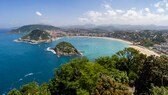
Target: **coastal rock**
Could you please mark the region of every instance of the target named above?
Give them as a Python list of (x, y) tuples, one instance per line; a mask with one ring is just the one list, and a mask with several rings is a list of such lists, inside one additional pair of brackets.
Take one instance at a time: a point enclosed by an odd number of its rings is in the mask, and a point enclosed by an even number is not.
[(52, 49), (56, 52), (56, 54), (59, 56), (65, 56), (78, 55), (82, 55), (71, 43), (65, 42), (61, 42), (57, 44), (55, 48)]

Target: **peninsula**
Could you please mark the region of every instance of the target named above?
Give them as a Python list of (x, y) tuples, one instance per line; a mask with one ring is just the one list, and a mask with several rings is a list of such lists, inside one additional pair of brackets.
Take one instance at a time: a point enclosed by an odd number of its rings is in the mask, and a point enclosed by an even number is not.
[(39, 30), (37, 29), (30, 32), (30, 33), (18, 39), (18, 41), (23, 41), (33, 43), (37, 43), (48, 42), (52, 41), (52, 36), (50, 35), (51, 34), (43, 30)]

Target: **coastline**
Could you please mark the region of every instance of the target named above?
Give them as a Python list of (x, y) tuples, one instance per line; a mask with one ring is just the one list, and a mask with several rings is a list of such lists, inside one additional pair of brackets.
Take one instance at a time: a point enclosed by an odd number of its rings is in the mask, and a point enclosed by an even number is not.
[[(51, 52), (52, 52), (52, 53), (57, 55), (59, 58), (60, 54), (59, 56), (51, 47), (49, 47), (45, 50)], [(80, 56), (83, 56), (83, 52), (82, 54), (79, 50), (78, 52), (80, 53)]]
[(129, 46), (137, 50), (138, 50), (142, 53), (147, 55), (148, 56), (152, 55), (159, 56), (161, 55), (155, 52), (154, 51), (142, 46), (136, 45), (131, 45)]
[[(133, 48), (139, 51), (140, 51), (140, 53), (146, 54), (148, 56), (152, 55), (159, 56), (161, 55), (155, 52), (154, 51), (142, 46), (138, 45), (134, 45), (133, 42), (128, 41), (126, 40), (115, 38), (106, 37), (102, 37), (88, 36), (64, 36), (67, 37), (71, 37), (69, 38), (73, 37), (71, 38), (76, 37), (91, 38), (96, 38), (100, 39), (113, 40), (118, 41), (129, 44), (129, 47)], [(13, 41), (18, 42), (24, 42), (32, 44), (37, 44), (39, 43), (34, 43), (23, 41), (19, 41), (18, 39)], [(65, 37), (57, 37), (59, 38), (51, 39), (51, 42), (54, 41), (56, 41)], [(50, 41), (48, 41), (44, 43), (50, 42)], [(81, 55), (83, 55), (82, 52)]]
[(35, 41), (29, 40), (25, 41), (27, 40), (21, 40), (21, 38), (13, 40), (15, 42), (23, 42), (31, 44), (36, 44), (43, 43), (47, 43), (51, 42), (56, 41), (62, 38), (63, 37), (57, 37), (59, 38), (54, 38), (47, 40)]
[(89, 36), (65, 36), (68, 37), (78, 37), (91, 38), (97, 38), (109, 40), (114, 40), (123, 42), (129, 44), (130, 45), (134, 44), (132, 42), (120, 39), (116, 38), (105, 37), (101, 37)]
[(70, 37), (80, 37), (93, 38), (97, 38), (109, 40), (113, 40), (120, 41), (126, 43), (130, 45), (129, 47), (133, 48), (139, 51), (141, 52), (139, 53), (146, 54), (148, 56), (152, 55), (159, 56), (161, 55), (155, 52), (154, 51), (142, 46), (136, 45), (135, 46), (132, 42), (125, 40), (116, 38), (104, 37), (98, 37), (84, 36), (67, 36)]

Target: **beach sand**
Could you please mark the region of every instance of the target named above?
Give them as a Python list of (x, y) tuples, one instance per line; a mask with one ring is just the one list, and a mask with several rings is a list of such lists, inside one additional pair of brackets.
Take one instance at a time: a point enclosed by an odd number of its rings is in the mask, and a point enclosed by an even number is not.
[[(128, 43), (130, 46), (131, 47), (139, 51), (140, 51), (140, 53), (146, 54), (148, 56), (152, 55), (159, 56), (161, 56), (159, 54), (142, 46), (135, 45), (134, 46), (132, 42), (120, 39), (107, 37), (97, 37), (83, 36), (73, 36), (74, 37), (81, 37), (94, 38), (98, 38), (110, 40), (115, 40), (120, 41), (126, 43)], [(72, 37), (72, 36), (71, 36), (71, 37)]]
[(159, 56), (161, 56), (159, 54), (153, 51), (141, 46), (133, 45), (131, 45), (129, 46), (137, 50), (138, 50), (142, 53), (147, 55), (148, 56), (152, 55)]

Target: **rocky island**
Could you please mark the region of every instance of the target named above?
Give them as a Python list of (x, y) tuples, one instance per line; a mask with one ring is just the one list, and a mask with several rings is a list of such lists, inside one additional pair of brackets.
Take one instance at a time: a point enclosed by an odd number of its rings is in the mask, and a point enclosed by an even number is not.
[(18, 39), (18, 41), (21, 41), (33, 43), (37, 43), (48, 42), (52, 41), (52, 36), (50, 35), (51, 34), (43, 30), (36, 29), (36, 30), (31, 31), (30, 33)]
[[(82, 55), (71, 43), (65, 42), (61, 42), (57, 44), (55, 48), (52, 48), (52, 50), (54, 50), (57, 55), (60, 56), (67, 56), (78, 55)], [(51, 52), (51, 47), (50, 50)]]

